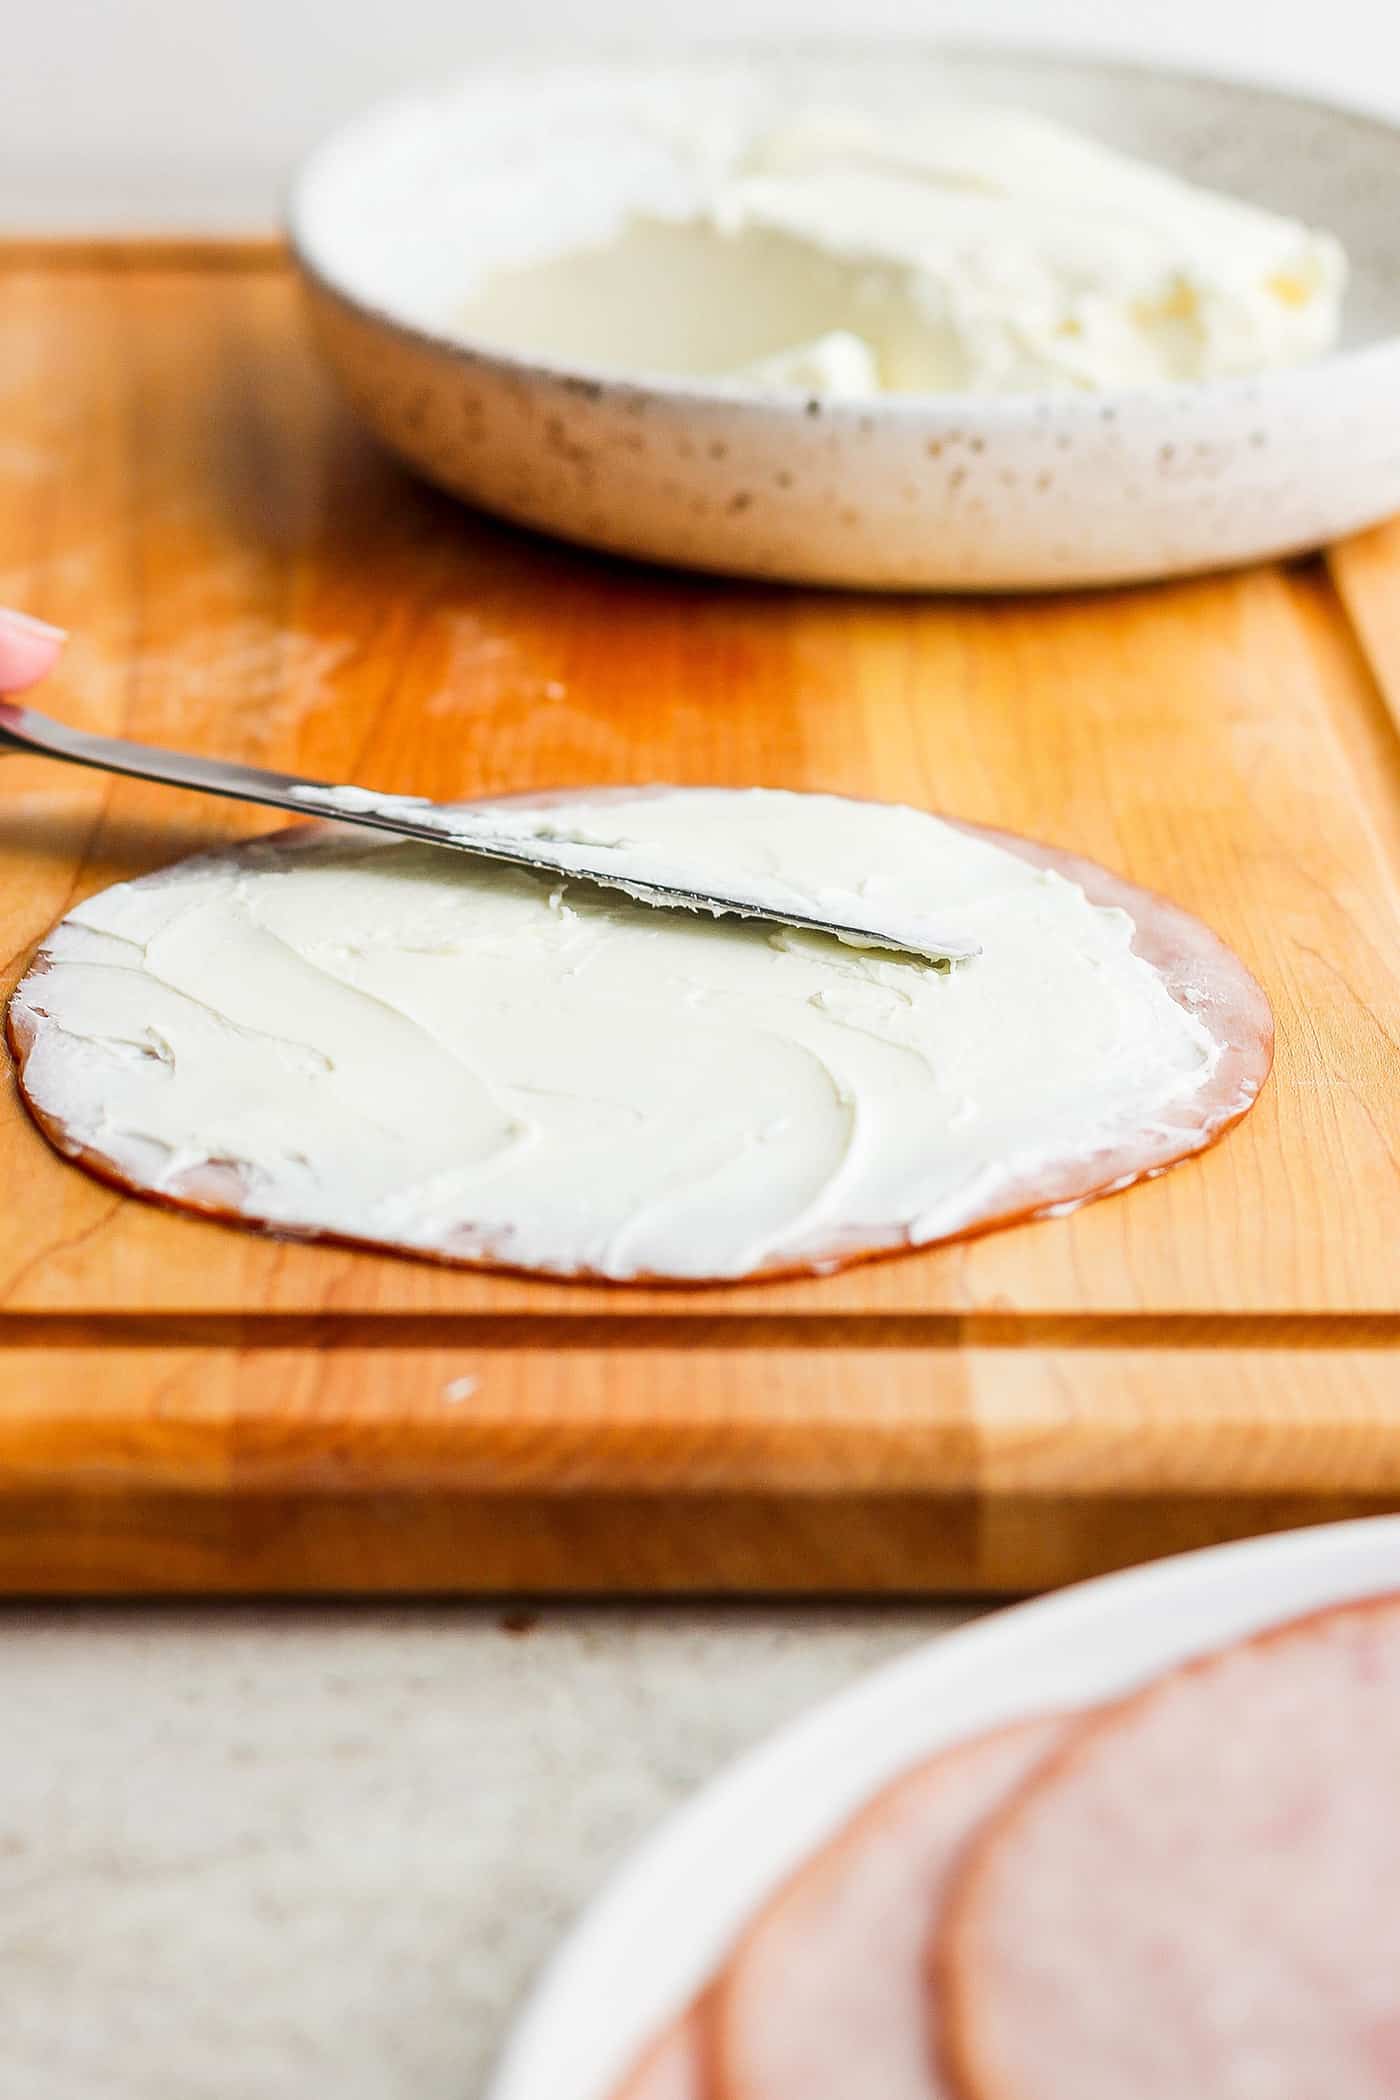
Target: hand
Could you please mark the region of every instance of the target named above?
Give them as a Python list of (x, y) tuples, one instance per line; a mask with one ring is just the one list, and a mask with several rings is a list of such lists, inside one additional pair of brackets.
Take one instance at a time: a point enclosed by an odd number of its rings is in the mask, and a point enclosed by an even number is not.
[(63, 631), (16, 611), (0, 608), (0, 693), (19, 692), (39, 681), (52, 669), (67, 638)]

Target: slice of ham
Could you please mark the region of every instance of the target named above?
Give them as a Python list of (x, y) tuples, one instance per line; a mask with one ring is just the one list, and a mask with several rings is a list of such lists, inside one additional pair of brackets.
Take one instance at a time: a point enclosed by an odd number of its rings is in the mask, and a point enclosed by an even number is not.
[(1148, 1178), (1213, 1145), (1250, 1110), (1271, 1070), (1274, 1046), (1274, 1021), (1267, 996), (1239, 958), (1201, 921), (1162, 896), (1139, 887), (1094, 862), (996, 828), (946, 820), (1080, 886), (1093, 904), (1122, 910), (1134, 924), (1133, 949), (1158, 972), (1172, 998), (1204, 1024), (1222, 1051), (1209, 1082), (1174, 1111), (1168, 1123), (1096, 1158), (1090, 1175), (1081, 1164), (1025, 1183), (1017, 1193), (1017, 1209), (982, 1221), (970, 1231), (985, 1231), (1021, 1218), (1074, 1208)]
[[(1152, 1126), (1080, 1156), (1046, 1162), (990, 1188), (960, 1220), (920, 1240), (834, 1226), (829, 1241), (800, 1263), (776, 1259), (728, 1282), (813, 1274), (939, 1242), (971, 1237), (1034, 1217), (1071, 1210), (1155, 1175), (1214, 1144), (1248, 1112), (1268, 1075), (1273, 1055), (1273, 1021), (1266, 996), (1242, 963), (1203, 923), (1169, 902), (1078, 856), (986, 826), (960, 822), (958, 827), (1079, 884), (1094, 904), (1122, 909), (1135, 924), (1134, 949), (1158, 972), (1171, 996), (1204, 1024), (1222, 1051), (1206, 1084), (1155, 1119)], [(108, 1185), (169, 1208), (300, 1240), (357, 1245), (455, 1266), (509, 1270), (521, 1266), (481, 1247), (470, 1219), (437, 1245), (407, 1244), (311, 1227), (280, 1227), (259, 1213), (257, 1191), (235, 1165), (212, 1161), (190, 1169), (177, 1189), (141, 1181), (105, 1153), (73, 1136), (60, 1102), (36, 1099), (25, 1081), (31, 1055), (51, 1017), (45, 1003), (46, 952), (42, 947), (10, 1002), (6, 1032), (18, 1064), (21, 1095), (34, 1121), (53, 1147)], [(638, 791), (581, 789), (503, 799), (538, 808), (585, 796), (599, 802)], [(624, 1279), (632, 1285), (701, 1284), (705, 1279), (640, 1271)], [(567, 1281), (610, 1281), (586, 1269), (539, 1270)], [(313, 838), (322, 827), (295, 826), (275, 836), (279, 843)], [(264, 839), (237, 850), (256, 852)]]
[(708, 2032), (715, 2100), (943, 2100), (951, 2092), (939, 2069), (940, 2039), (936, 2004), (930, 2015), (924, 1984), (927, 1942), (936, 1931), (950, 1874), (970, 1834), (1061, 1738), (1065, 1722), (1048, 1718), (1018, 1725), (939, 1755), (886, 1788), (784, 1886), (742, 1938), (712, 1996)]
[(615, 2094), (612, 2100), (708, 2100), (700, 2043), (701, 2014), (697, 2008), (681, 2018), (648, 2049)]
[(1085, 1725), (981, 1834), (960, 1871), (934, 1967), (932, 1995), (947, 2021), (948, 2059), (962, 2100), (1393, 2100), (1400, 2091), (1400, 1595), (1317, 1613), (1176, 1671)]

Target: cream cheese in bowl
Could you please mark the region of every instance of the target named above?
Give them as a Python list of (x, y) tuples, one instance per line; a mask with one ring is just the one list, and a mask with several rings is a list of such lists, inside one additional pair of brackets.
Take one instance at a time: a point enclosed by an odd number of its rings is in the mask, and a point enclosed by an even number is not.
[(1080, 585), (1178, 573), (1315, 546), (1400, 507), (1400, 135), (1389, 125), (1260, 89), (1113, 64), (1002, 52), (834, 45), (662, 63), (640, 59), (494, 62), (445, 93), (376, 110), (320, 147), (297, 181), (289, 219), (318, 341), (356, 409), (410, 463), (449, 489), (505, 517), (613, 552), (729, 573), (863, 587), (993, 589)]
[[(705, 133), (677, 138), (669, 201), (641, 183), (606, 240), (487, 278), (457, 318), (465, 334), (526, 354), (585, 354), (624, 368), (638, 357), (637, 312), (651, 304), (644, 355), (652, 367), (859, 398), (886, 393), (993, 393), (1106, 388), (1219, 378), (1301, 363), (1331, 348), (1339, 331), (1346, 258), (1332, 234), (1198, 187), (1024, 110), (935, 108), (922, 120), (882, 119), (850, 109), (811, 109), (735, 145), (718, 170)], [(750, 356), (754, 334), (778, 339)]]

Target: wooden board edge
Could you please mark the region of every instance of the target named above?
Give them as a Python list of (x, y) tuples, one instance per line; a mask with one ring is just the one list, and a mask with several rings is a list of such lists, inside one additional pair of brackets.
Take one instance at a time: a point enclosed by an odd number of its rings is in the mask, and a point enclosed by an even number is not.
[(290, 1351), (189, 1348), (0, 1352), (0, 1595), (742, 1594), (897, 1595), (1040, 1589), (1201, 1544), (1400, 1506), (1400, 1348), (1382, 1331), (1370, 1345), (1325, 1347), (814, 1349)]
[(7, 1499), (0, 1506), (0, 1595), (10, 1598), (121, 1597), (780, 1597), (810, 1599), (1008, 1594), (1053, 1588), (1179, 1552), (1269, 1532), (1400, 1510), (1400, 1492), (1389, 1496), (1266, 1495), (1226, 1499), (1186, 1495), (1097, 1503), (1091, 1498), (1018, 1499), (986, 1512), (974, 1497), (528, 1497), (513, 1499), (504, 1517), (499, 1497), (262, 1497), (235, 1505), (223, 1499), (162, 1495), (116, 1498), (62, 1495)]
[(1202, 1494), (1400, 1492), (1400, 1344), (1390, 1323), (1331, 1342), (1302, 1333), (1234, 1345), (1220, 1338), (1111, 1340), (1092, 1331), (1056, 1342), (921, 1347), (852, 1341), (605, 1346), (562, 1336), (355, 1350), (178, 1345), (0, 1350), (0, 1502), (23, 1495), (168, 1493), (243, 1499), (281, 1495), (694, 1496), (976, 1495), (984, 1499)]
[(1400, 519), (1393, 519), (1331, 546), (1325, 552), (1325, 564), (1338, 602), (1387, 707), (1393, 731), (1400, 736), (1400, 616), (1394, 584), (1397, 558), (1400, 554)]

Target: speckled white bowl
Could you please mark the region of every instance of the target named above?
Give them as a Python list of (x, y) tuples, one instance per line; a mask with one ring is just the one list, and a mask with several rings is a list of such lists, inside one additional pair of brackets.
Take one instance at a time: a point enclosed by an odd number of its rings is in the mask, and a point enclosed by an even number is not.
[[(320, 345), (356, 408), (397, 453), (446, 488), (508, 518), (624, 555), (758, 577), (875, 588), (1008, 589), (1110, 583), (1222, 566), (1314, 546), (1400, 509), (1400, 130), (1375, 120), (1257, 88), (1107, 62), (979, 50), (826, 45), (674, 60), (491, 61), (445, 96), (373, 111), (322, 144), (301, 170), (291, 199), (290, 233)], [(468, 290), (472, 257), (510, 260), (509, 228), (475, 222), (450, 178), (453, 164), (507, 96), (529, 88), (543, 116), (585, 84), (660, 102), (705, 75), (710, 91), (914, 110), (948, 94), (1041, 110), (1190, 177), (1338, 232), (1353, 263), (1344, 347), (1318, 364), (1252, 379), (1098, 395), (924, 395), (846, 404), (528, 360), (453, 335), (449, 315)]]

